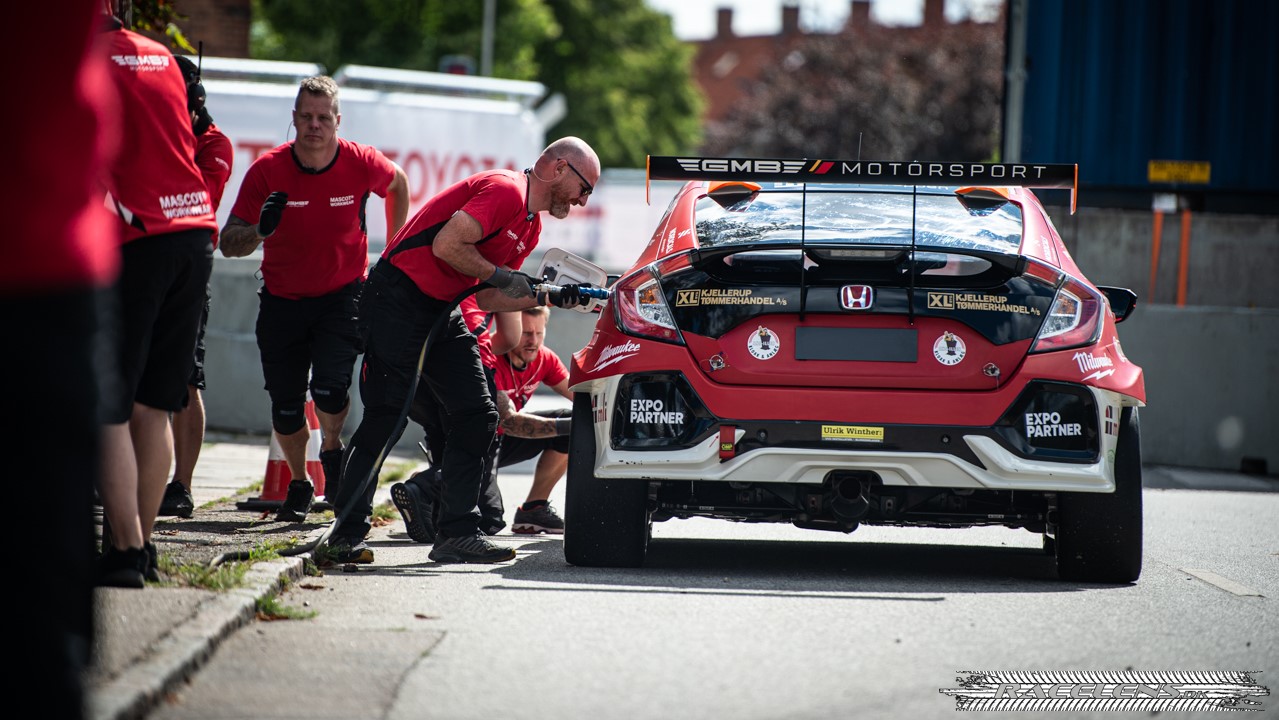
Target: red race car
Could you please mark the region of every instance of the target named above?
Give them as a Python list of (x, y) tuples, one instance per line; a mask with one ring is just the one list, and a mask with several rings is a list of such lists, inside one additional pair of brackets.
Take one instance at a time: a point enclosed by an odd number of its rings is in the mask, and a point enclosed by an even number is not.
[(1041, 532), (1064, 580), (1131, 583), (1140, 575), (1142, 547), (1141, 471), (1138, 410), (1146, 402), (1142, 369), (1124, 357), (1115, 327), (1135, 309), (1136, 295), (1127, 289), (1094, 286), (1082, 275), (1030, 187), (1073, 188), (1076, 165), (898, 162), (682, 157), (650, 157), (649, 178), (685, 180), (634, 266), (617, 281), (589, 344), (573, 357), (570, 382), (575, 394), (566, 499), (565, 558), (582, 566), (640, 566), (655, 522), (697, 516), (848, 532), (863, 524), (935, 527), (999, 525)]

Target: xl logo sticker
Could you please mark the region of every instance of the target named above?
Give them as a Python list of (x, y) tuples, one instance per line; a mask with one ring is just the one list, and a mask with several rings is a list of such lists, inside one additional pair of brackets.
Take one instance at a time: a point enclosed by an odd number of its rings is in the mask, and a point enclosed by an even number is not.
[(696, 306), (700, 304), (700, 290), (693, 289), (691, 290), (677, 290), (676, 302), (676, 306)]

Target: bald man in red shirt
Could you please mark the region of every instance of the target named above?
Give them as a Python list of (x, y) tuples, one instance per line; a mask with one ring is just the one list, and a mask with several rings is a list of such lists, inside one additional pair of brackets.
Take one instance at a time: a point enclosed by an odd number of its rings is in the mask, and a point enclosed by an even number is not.
[[(541, 238), (541, 211), (563, 219), (574, 206), (585, 206), (601, 171), (597, 155), (583, 140), (569, 137), (552, 142), (524, 173), (498, 169), (479, 173), (450, 186), (431, 199), (394, 238), (371, 273), (363, 308), (368, 340), (359, 382), (365, 413), (347, 451), (341, 489), (335, 503), (339, 515), (330, 542), (335, 558), (343, 562), (372, 562), (373, 554), (363, 540), (368, 531), (376, 475), (387, 450), (402, 435), (408, 403), (421, 368), (429, 391), (449, 420), (441, 470), (443, 485), (436, 541), (429, 558), (441, 563), (494, 563), (514, 559), (513, 550), (495, 544), (480, 531), (477, 505), (484, 468), (494, 442), (499, 418), (473, 336), (454, 304), (483, 281), (487, 286), (475, 295), (482, 311), (518, 311), (538, 304), (530, 276), (516, 272)], [(571, 288), (555, 300), (563, 308), (581, 302), (581, 294)], [(438, 319), (441, 330), (423, 359), (424, 343)]]

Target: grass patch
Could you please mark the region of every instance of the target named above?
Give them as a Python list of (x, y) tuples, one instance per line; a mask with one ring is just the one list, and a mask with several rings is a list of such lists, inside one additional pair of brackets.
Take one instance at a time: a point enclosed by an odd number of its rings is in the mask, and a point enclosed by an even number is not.
[(398, 462), (394, 464), (385, 463), (379, 476), (379, 485), (387, 485), (402, 481), (410, 475), (413, 470), (417, 467), (418, 463), (410, 462)]
[(389, 523), (400, 519), (399, 513), (392, 503), (388, 501), (374, 507), (372, 513), (373, 525)]
[(172, 586), (191, 587), (215, 591), (224, 591), (243, 586), (245, 574), (254, 563), (280, 558), (280, 552), (297, 544), (295, 538), (286, 541), (276, 540), (262, 542), (249, 551), (247, 560), (243, 561), (233, 560), (214, 566), (198, 563), (178, 563), (171, 555), (161, 554), (157, 561), (159, 569), (169, 579), (161, 584)]
[(299, 620), (315, 618), (317, 611), (299, 608), (283, 604), (280, 599), (278, 593), (273, 593), (256, 601), (256, 613), (259, 620), (267, 621), (286, 620)]

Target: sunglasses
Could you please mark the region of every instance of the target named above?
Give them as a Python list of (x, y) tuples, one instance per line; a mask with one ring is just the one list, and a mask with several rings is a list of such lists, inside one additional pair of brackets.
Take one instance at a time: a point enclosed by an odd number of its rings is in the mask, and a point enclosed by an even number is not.
[(591, 183), (587, 181), (583, 175), (567, 160), (566, 161), (567, 165), (579, 178), (583, 185), (583, 186), (578, 198), (584, 198), (590, 195), (593, 191), (593, 187)]

